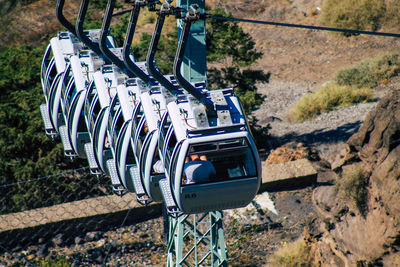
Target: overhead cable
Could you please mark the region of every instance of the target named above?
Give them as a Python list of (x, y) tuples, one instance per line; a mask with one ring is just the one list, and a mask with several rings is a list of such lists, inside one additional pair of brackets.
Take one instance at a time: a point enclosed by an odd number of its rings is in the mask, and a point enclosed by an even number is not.
[[(308, 25), (277, 22), (267, 21), (255, 20), (238, 18), (230, 17), (217, 16), (207, 13), (205, 17), (220, 20), (232, 21), (237, 22), (241, 22), (257, 24), (286, 27), (297, 28), (309, 29), (314, 30), (320, 30), (325, 31), (340, 32), (352, 34), (356, 34), (373, 35), (377, 36), (396, 37), (400, 37), (400, 34), (396, 33), (379, 32), (348, 29), (340, 28), (328, 27)], [(119, 16), (126, 13), (130, 12), (130, 10), (125, 10), (114, 13), (113, 16)]]
[(298, 28), (327, 31), (340, 32), (354, 34), (359, 34), (372, 35), (392, 37), (400, 37), (400, 34), (394, 33), (378, 32), (370, 31), (366, 31), (347, 29), (328, 27), (317, 26), (297, 24), (284, 23), (267, 21), (254, 20), (228, 17), (215, 16), (211, 14), (206, 14), (207, 18), (211, 18), (213, 19), (231, 21), (238, 22), (242, 22), (267, 25), (287, 27)]

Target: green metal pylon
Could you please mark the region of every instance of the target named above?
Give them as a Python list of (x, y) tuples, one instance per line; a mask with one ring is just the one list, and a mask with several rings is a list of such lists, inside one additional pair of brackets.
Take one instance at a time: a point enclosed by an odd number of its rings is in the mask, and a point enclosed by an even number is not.
[(227, 256), (223, 229), (222, 220), (222, 211), (216, 211), (200, 214), (186, 215), (176, 218), (171, 218), (169, 226), (167, 267), (185, 266), (227, 266)]
[[(167, 267), (184, 266), (227, 266), (227, 255), (223, 229), (222, 212), (219, 211), (200, 214), (188, 215), (183, 215), (177, 218), (170, 218), (169, 223), (168, 248)], [(197, 82), (206, 82), (206, 29), (204, 20), (198, 20), (192, 24), (183, 62), (181, 72), (185, 79), (192, 83)], [(205, 0), (177, 0), (177, 6), (182, 7), (188, 10), (191, 5), (197, 5), (200, 12), (205, 12)], [(178, 40), (182, 29), (182, 21), (178, 19)]]
[[(205, 20), (199, 20), (192, 23), (186, 51), (185, 52), (185, 56), (183, 60), (181, 72), (184, 78), (190, 82), (202, 82), (206, 81), (206, 33)], [(205, 12), (205, 0), (177, 0), (177, 6), (184, 8), (187, 10), (189, 9), (191, 5), (197, 5), (200, 12)], [(182, 20), (178, 20), (178, 40), (182, 29)]]

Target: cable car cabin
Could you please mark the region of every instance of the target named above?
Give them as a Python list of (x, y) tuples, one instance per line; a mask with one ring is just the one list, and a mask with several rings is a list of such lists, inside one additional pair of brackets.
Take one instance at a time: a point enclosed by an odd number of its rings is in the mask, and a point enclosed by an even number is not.
[[(62, 73), (66, 67), (66, 63), (72, 55), (78, 55), (79, 52), (83, 50), (87, 50), (87, 47), (75, 36), (69, 32), (58, 32), (57, 37), (52, 38), (50, 42), (45, 51), (41, 66), (41, 78), (42, 86), (46, 100), (47, 100), (49, 93), (50, 88), (57, 74)], [(86, 32), (87, 36), (94, 42), (99, 42), (100, 38), (101, 30), (100, 29), (96, 30), (90, 30)], [(111, 47), (115, 47), (115, 40), (110, 34), (107, 38), (107, 46)]]
[(117, 88), (117, 96), (119, 101), (120, 107), (112, 122), (112, 138), (113, 138), (111, 147), (115, 157), (115, 163), (117, 167), (119, 178), (122, 184), (127, 190), (136, 192), (139, 202), (146, 202), (148, 199), (140, 182), (140, 177), (139, 172), (133, 152), (133, 145), (131, 136), (132, 128), (132, 118), (134, 109), (140, 102), (140, 94), (139, 87), (137, 83), (137, 79), (128, 79), (125, 85), (119, 85)]
[(115, 94), (111, 89), (106, 83), (103, 75), (101, 71), (94, 73), (94, 88), (96, 88), (96, 93), (93, 100), (90, 104), (90, 113), (85, 113), (87, 123), (90, 125), (89, 130), (92, 135), (92, 142), (96, 160), (102, 171), (106, 173), (108, 172), (106, 163), (109, 158), (112, 158), (112, 156), (109, 144), (107, 137), (107, 129), (109, 113), (109, 106), (112, 98)]
[(61, 136), (63, 143), (66, 156), (78, 156), (82, 158), (86, 158), (93, 155), (86, 144), (91, 142), (84, 119), (84, 105), (87, 91), (93, 76), (94, 71), (98, 71), (104, 62), (92, 52), (87, 50), (84, 50), (79, 53), (79, 56), (72, 56), (62, 81), (61, 90), (61, 104), (67, 135), (64, 134), (65, 128), (58, 128), (62, 130)]
[(171, 102), (167, 105), (168, 115), (164, 117), (160, 125), (160, 145), (163, 145), (162, 152), (165, 171), (167, 179), (160, 182), (164, 199), (170, 212), (180, 212), (189, 214), (243, 207), (250, 203), (259, 189), (261, 178), (261, 171), (260, 162), (256, 147), (248, 128), (238, 99), (233, 93), (233, 89), (209, 91), (209, 94), (216, 108), (216, 117), (207, 116), (203, 105), (189, 95), (188, 101)]
[(112, 125), (113, 118), (120, 112), (120, 107), (118, 98), (116, 92), (116, 87), (127, 80), (125, 74), (116, 75), (115, 67), (110, 65), (104, 67), (101, 72), (96, 72), (94, 75), (94, 83), (97, 93), (97, 98), (95, 95), (90, 106), (90, 113), (86, 115), (86, 120), (91, 126), (90, 127), (92, 134), (92, 143), (96, 161), (102, 171), (111, 177), (112, 184), (116, 192), (121, 192), (121, 182), (119, 177), (112, 147), (113, 143), (112, 135), (109, 131), (109, 123)]
[[(57, 37), (53, 38), (50, 42), (50, 44), (46, 49), (41, 68), (41, 79), (47, 106), (43, 104), (40, 108), (45, 125), (46, 133), (51, 136), (55, 137), (59, 131), (58, 120), (63, 118), (60, 110), (59, 110), (61, 94), (61, 81), (67, 78), (66, 85), (71, 76), (63, 76), (69, 64), (69, 58), (73, 55), (77, 55), (80, 53), (90, 53), (90, 57), (93, 62), (93, 66), (98, 66), (104, 64), (103, 60), (97, 55), (88, 51), (83, 52), (86, 47), (72, 34), (68, 32), (60, 32)], [(97, 42), (100, 38), (100, 30), (89, 30), (86, 33), (90, 39)], [(107, 36), (107, 44), (111, 47), (115, 47), (115, 42), (112, 36)]]
[[(94, 158), (95, 164), (90, 165), (90, 158), (88, 157), (90, 169), (91, 173), (98, 175), (102, 172), (106, 172), (104, 167), (103, 160), (99, 158), (95, 152), (95, 147), (98, 142), (95, 137), (96, 123), (98, 123), (98, 125), (102, 125), (102, 118), (99, 122), (97, 122), (100, 115), (103, 118), (106, 111), (108, 107), (110, 102), (110, 98), (107, 89), (108, 85), (106, 85), (102, 71), (97, 71), (99, 72), (94, 73), (93, 78), (86, 93), (85, 99), (84, 110), (83, 114), (85, 118), (87, 130), (91, 141), (90, 148), (88, 146), (87, 150), (93, 151)], [(107, 125), (107, 120), (104, 120), (105, 130)], [(104, 89), (97, 90), (97, 87), (100, 87)], [(110, 69), (106, 67), (102, 69), (104, 70)], [(104, 152), (100, 152), (101, 155)], [(104, 146), (99, 146), (102, 148)]]
[[(146, 194), (154, 201), (158, 202), (163, 201), (159, 186), (159, 180), (165, 178), (165, 175), (162, 166), (161, 159), (158, 152), (158, 137), (159, 133), (158, 128), (158, 124), (166, 110), (166, 102), (164, 97), (160, 90), (160, 86), (156, 86), (149, 90), (142, 92), (140, 97), (141, 101), (141, 105), (134, 114), (134, 121), (132, 131), (132, 136), (134, 139), (134, 153), (139, 166), (140, 180), (144, 187)], [(139, 112), (139, 108), (141, 108), (143, 112)]]
[[(81, 41), (77, 39), (74, 35), (68, 32), (59, 32), (57, 37), (52, 38), (49, 45), (46, 49), (42, 62), (41, 69), (41, 79), (44, 95), (46, 100), (46, 104), (41, 104), (40, 109), (45, 126), (46, 134), (55, 137), (58, 133), (58, 124), (57, 126), (58, 112), (53, 113), (56, 114), (52, 119), (52, 111), (59, 109), (59, 100), (60, 96), (59, 91), (59, 85), (70, 58), (73, 55), (77, 55), (82, 50), (87, 49)], [(90, 39), (97, 42), (100, 38), (100, 30), (91, 30), (86, 33)], [(115, 47), (115, 42), (112, 36), (108, 36), (107, 43), (110, 47)], [(92, 55), (93, 59), (96, 61), (95, 64), (103, 64), (101, 58)]]
[(50, 92), (58, 86), (67, 64), (68, 58), (77, 52), (82, 46), (78, 39), (69, 32), (59, 32), (57, 37), (52, 38), (45, 52), (41, 66), (41, 81), (46, 103), (40, 106), (41, 113), (45, 126), (45, 130), (47, 135), (54, 137), (58, 134), (57, 129), (50, 118), (48, 106)]
[(57, 37), (52, 38), (49, 44), (46, 49), (42, 62), (41, 67), (41, 79), (42, 87), (44, 91), (44, 95), (47, 101), (49, 93), (50, 87), (55, 78), (58, 73), (64, 72), (66, 65), (66, 59), (73, 55), (75, 51), (74, 47), (81, 47), (81, 45), (77, 39), (73, 35), (68, 32), (59, 32)]

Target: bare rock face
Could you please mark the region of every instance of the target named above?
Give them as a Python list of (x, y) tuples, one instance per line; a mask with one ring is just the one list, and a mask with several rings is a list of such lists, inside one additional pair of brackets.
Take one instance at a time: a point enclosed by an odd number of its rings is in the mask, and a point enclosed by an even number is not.
[[(368, 196), (366, 202), (366, 209), (364, 213), (345, 201), (339, 197), (339, 193), (332, 193), (332, 187), (328, 199), (327, 194), (319, 191), (329, 189), (319, 188), (314, 192), (315, 204), (320, 211), (319, 215), (324, 223), (324, 230), (318, 242), (334, 244), (330, 246), (320, 247), (319, 257), (327, 253), (322, 250), (328, 249), (341, 259), (343, 265), (354, 265), (363, 266), (369, 264), (375, 264), (391, 266), (389, 262), (393, 259), (399, 259), (400, 255), (398, 251), (400, 246), (400, 106), (400, 91), (396, 90), (391, 92), (378, 103), (376, 110), (369, 113), (359, 131), (348, 140), (348, 147), (337, 159), (333, 167), (338, 174), (339, 179), (344, 179), (340, 176), (345, 170), (357, 167), (363, 170), (366, 176)], [(329, 259), (324, 259), (327, 264)]]
[(378, 103), (376, 110), (369, 113), (359, 131), (348, 140), (350, 151), (357, 152), (359, 159), (367, 163), (372, 166), (381, 164), (393, 149), (397, 147), (400, 143), (400, 90), (392, 91)]

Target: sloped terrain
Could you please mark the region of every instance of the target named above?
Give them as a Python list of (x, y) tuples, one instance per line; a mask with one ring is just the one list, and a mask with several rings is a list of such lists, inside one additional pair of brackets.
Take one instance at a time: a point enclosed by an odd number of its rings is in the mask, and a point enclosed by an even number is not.
[(398, 89), (392, 91), (379, 102), (375, 110), (369, 113), (360, 130), (347, 141), (347, 149), (339, 156), (334, 167), (341, 180), (346, 172), (357, 169), (362, 170), (362, 178), (365, 182), (363, 187), (353, 187), (359, 192), (366, 191), (365, 195), (357, 195), (357, 205), (350, 201), (340, 198), (340, 191), (332, 187), (321, 187), (314, 190), (315, 202), (324, 220), (321, 227), (323, 229), (321, 238), (317, 238), (318, 242), (323, 242), (330, 238), (334, 241), (337, 250), (345, 256), (344, 264), (375, 264), (389, 266), (398, 266), (400, 257), (398, 253), (400, 232), (399, 223), (399, 215), (400, 185), (399, 181), (400, 169), (399, 163), (400, 155), (400, 107), (399, 102), (400, 92)]
[[(322, 84), (330, 80), (339, 69), (355, 64), (366, 58), (388, 51), (400, 51), (399, 41), (392, 38), (361, 36), (344, 37), (323, 32), (263, 26), (243, 23), (242, 27), (254, 37), (257, 47), (265, 55), (253, 68), (260, 68), (272, 74), (269, 84), (259, 86), (259, 92), (267, 96), (266, 100), (254, 114), (262, 125), (271, 125), (269, 146), (264, 149), (262, 157), (267, 158), (269, 150), (291, 142), (300, 142), (318, 152), (323, 161), (316, 163), (320, 172), (317, 187), (285, 192), (270, 193), (270, 198), (274, 201), (278, 215), (266, 209), (254, 207), (245, 212), (245, 216), (226, 216), (225, 228), (231, 266), (260, 266), (268, 263), (268, 257), (284, 243), (305, 237), (310, 244), (315, 263), (324, 266), (343, 266), (350, 264), (385, 263), (386, 267), (399, 262), (399, 257), (395, 252), (399, 249), (398, 208), (399, 188), (398, 179), (400, 171), (398, 167), (399, 151), (399, 122), (398, 91), (390, 91), (400, 85), (398, 77), (376, 89), (376, 100), (390, 92), (367, 118), (363, 125), (364, 118), (368, 112), (374, 110), (377, 103), (365, 103), (331, 112), (299, 124), (290, 123), (286, 117), (289, 108), (304, 94), (315, 90)], [(28, 249), (16, 248), (14, 255), (8, 254), (3, 257), (15, 262), (23, 258), (66, 256), (79, 263), (101, 265), (109, 248), (111, 264), (142, 266), (149, 265), (165, 265), (165, 246), (161, 241), (161, 219), (102, 233), (97, 233), (95, 239), (87, 236), (75, 239), (75, 244), (64, 244), (55, 237), (51, 244), (42, 244)], [(2, 16), (0, 44), (27, 43), (35, 45), (49, 39), (60, 27), (54, 16), (54, 0), (41, 0), (24, 7), (17, 6), (11, 13)], [(268, 0), (261, 2), (246, 0), (237, 2), (219, 1), (210, 1), (210, 7), (221, 6), (236, 17), (310, 24), (318, 24), (323, 0), (307, 1), (302, 0), (280, 1)], [(339, 197), (333, 183), (341, 175), (343, 169), (361, 166), (367, 171), (368, 183), (368, 195), (367, 212), (363, 215), (349, 203)], [(78, 9), (80, 0), (67, 1), (66, 15), (73, 18)], [(336, 156), (343, 148), (347, 149), (338, 162)], [(337, 175), (330, 171), (330, 162), (336, 168)], [(149, 235), (149, 229), (158, 229)]]

